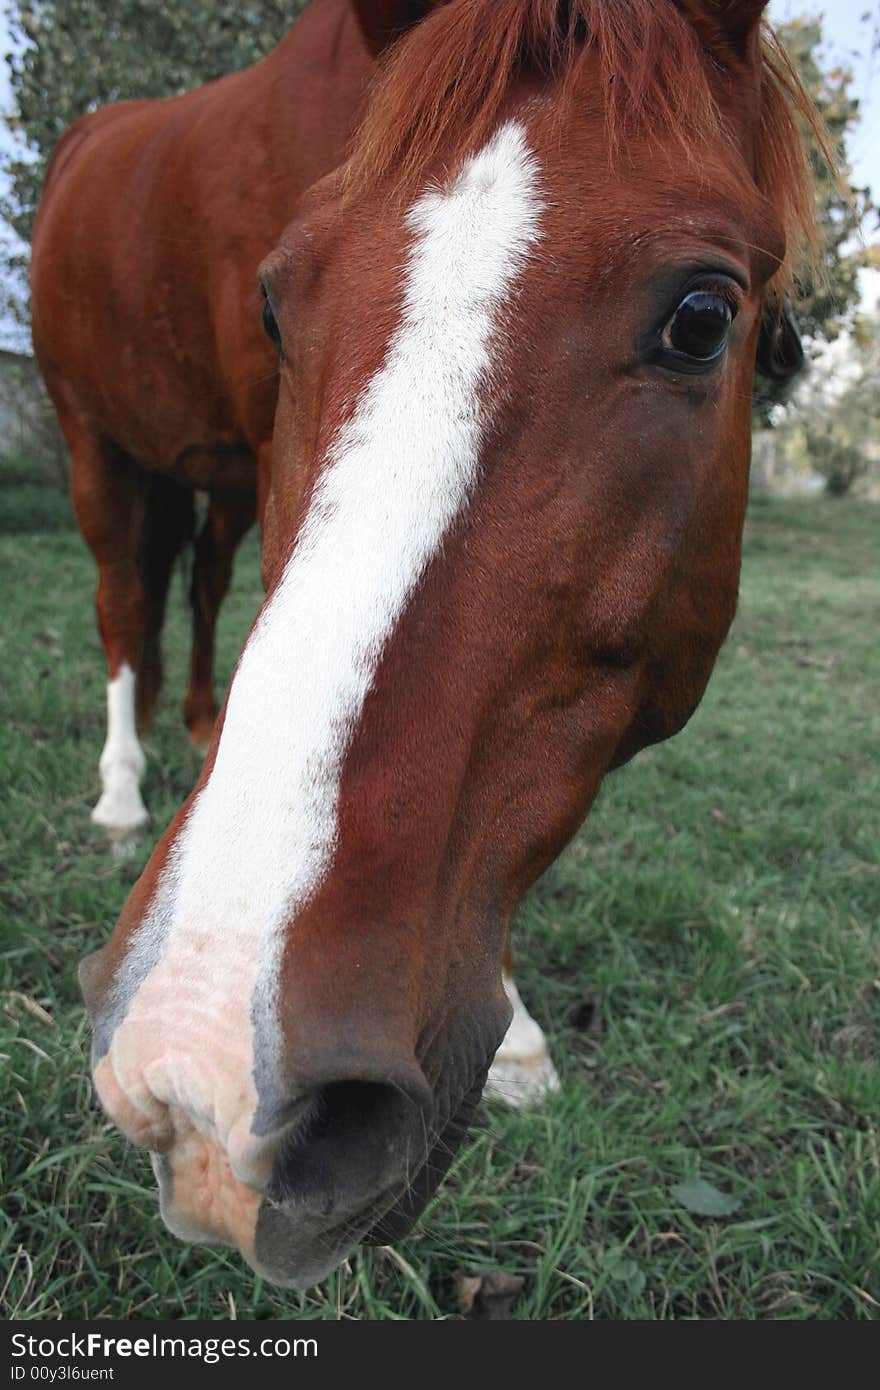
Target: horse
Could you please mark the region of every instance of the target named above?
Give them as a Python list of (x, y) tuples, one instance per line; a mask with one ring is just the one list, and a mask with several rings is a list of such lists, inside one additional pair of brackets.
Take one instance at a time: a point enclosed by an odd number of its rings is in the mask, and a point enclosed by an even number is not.
[[(783, 374), (799, 357), (782, 312), (797, 260), (815, 235), (811, 181), (798, 122), (811, 108), (753, 0), (454, 0), (413, 7), (390, 1), (360, 10), (381, 65), (347, 159), (308, 190), (261, 270), (265, 327), (281, 371), (263, 528), (266, 598), (241, 654), (199, 781), (155, 849), (106, 946), (81, 962), (80, 982), (93, 1025), (94, 1086), (107, 1113), (128, 1138), (151, 1152), (165, 1224), (182, 1239), (233, 1245), (263, 1278), (301, 1288), (322, 1280), (358, 1244), (392, 1243), (412, 1227), (460, 1147), (518, 1004), (505, 968), (508, 930), (518, 902), (585, 820), (605, 775), (684, 726), (699, 702), (736, 608), (750, 453), (750, 402), (757, 357)], [(541, 1033), (520, 1044), (521, 1060), (543, 1065)]]
[[(184, 715), (194, 746), (204, 751), (214, 724), (213, 653), (217, 614), (229, 585), (236, 548), (254, 521), (268, 461), (277, 391), (277, 363), (259, 323), (256, 267), (276, 242), (305, 188), (338, 164), (352, 132), (374, 60), (352, 0), (324, 0), (310, 9), (274, 51), (256, 66), (172, 99), (121, 102), (85, 115), (65, 133), (53, 154), (36, 218), (31, 267), (34, 350), (70, 452), (72, 497), (77, 521), (98, 567), (97, 614), (108, 665), (107, 734), (99, 765), (102, 793), (91, 817), (115, 839), (131, 838), (148, 820), (140, 788), (146, 762), (137, 733), (149, 727), (162, 680), (160, 640), (169, 583), (176, 557), (194, 539), (192, 575), (193, 644)], [(207, 518), (196, 536), (196, 490), (208, 492)]]

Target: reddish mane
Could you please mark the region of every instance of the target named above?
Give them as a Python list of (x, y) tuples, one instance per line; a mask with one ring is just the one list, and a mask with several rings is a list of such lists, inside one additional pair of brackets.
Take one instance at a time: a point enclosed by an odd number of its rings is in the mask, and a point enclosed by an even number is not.
[[(707, 142), (724, 136), (724, 121), (712, 87), (725, 79), (717, 55), (728, 41), (719, 33), (720, 21), (691, 0), (497, 0), (449, 0), (390, 49), (373, 88), (372, 99), (349, 158), (348, 188), (360, 191), (394, 171), (396, 188), (406, 193), (441, 156), (452, 166), (489, 136), (514, 79), (529, 74), (560, 81), (564, 90), (573, 88), (586, 55), (599, 54), (611, 154), (627, 129), (649, 130), (658, 140), (677, 141), (686, 157), (698, 159)], [(806, 124), (829, 159), (827, 139), (811, 101), (774, 33), (765, 27), (761, 43), (761, 103), (754, 172), (758, 187), (771, 198), (781, 218), (789, 251), (772, 284), (775, 293), (790, 288), (799, 264), (815, 259), (817, 232), (813, 185), (801, 129)]]

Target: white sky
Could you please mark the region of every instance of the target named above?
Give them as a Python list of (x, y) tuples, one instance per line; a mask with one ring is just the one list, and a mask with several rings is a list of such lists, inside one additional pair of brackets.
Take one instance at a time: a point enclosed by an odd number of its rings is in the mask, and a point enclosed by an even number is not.
[(880, 3), (876, 0), (835, 0), (823, 5), (811, 4), (808, 0), (771, 0), (769, 11), (771, 22), (779, 23), (795, 17), (822, 15), (826, 47), (831, 58), (852, 68), (854, 75), (853, 92), (860, 99), (861, 123), (854, 134), (849, 152), (856, 176), (855, 181), (872, 187), (876, 196), (880, 195), (880, 52), (871, 55), (872, 37), (875, 44), (880, 42)]
[[(880, 41), (880, 0), (831, 0), (823, 6), (804, 0), (771, 0), (769, 11), (771, 22), (780, 22), (793, 17), (821, 14), (828, 53), (832, 59), (853, 67), (855, 80), (853, 89), (861, 104), (862, 121), (852, 140), (849, 153), (856, 183), (871, 186), (876, 199), (880, 200), (880, 51), (871, 55), (871, 45)], [(866, 307), (880, 302), (880, 271), (862, 273), (863, 300)], [(15, 328), (0, 318), (0, 346), (25, 347), (27, 340)], [(9, 88), (6, 63), (0, 61), (0, 110), (9, 109)], [(0, 54), (5, 54), (11, 45), (6, 15), (0, 12)], [(4, 126), (0, 126), (0, 150), (9, 148), (10, 137)], [(870, 226), (865, 229), (868, 239), (877, 240), (876, 228)]]

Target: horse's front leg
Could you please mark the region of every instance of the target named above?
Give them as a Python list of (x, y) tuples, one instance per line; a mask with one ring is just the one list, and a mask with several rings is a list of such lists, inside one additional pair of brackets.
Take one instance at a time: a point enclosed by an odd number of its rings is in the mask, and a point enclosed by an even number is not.
[(512, 954), (508, 943), (505, 950), (502, 979), (506, 993), (513, 1009), (513, 1016), (506, 1035), (495, 1056), (486, 1085), (486, 1093), (514, 1107), (519, 1107), (542, 1101), (548, 1093), (559, 1089), (559, 1080), (543, 1031), (526, 1009), (514, 980)]
[(193, 745), (201, 752), (205, 751), (212, 735), (217, 709), (214, 688), (214, 662), (216, 627), (219, 610), (231, 582), (235, 551), (256, 517), (256, 498), (238, 491), (212, 494), (206, 521), (196, 541), (191, 590), (193, 621), (193, 639), (189, 686), (184, 705), (184, 716)]
[(71, 453), (71, 488), (78, 524), (98, 566), (96, 604), (98, 624), (108, 663), (106, 740), (98, 763), (102, 790), (91, 817), (116, 841), (132, 836), (147, 823), (148, 814), (139, 790), (146, 764), (137, 729), (137, 681), (144, 634), (145, 605), (144, 592), (134, 540), (140, 528), (143, 497), (136, 465), (108, 441), (96, 435), (72, 412), (60, 417)]

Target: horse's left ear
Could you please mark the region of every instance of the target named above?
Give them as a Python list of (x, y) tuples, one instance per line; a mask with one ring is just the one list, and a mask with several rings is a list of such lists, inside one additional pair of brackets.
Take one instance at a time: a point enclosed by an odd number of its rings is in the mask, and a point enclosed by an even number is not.
[(402, 33), (425, 17), (430, 10), (446, 0), (349, 0), (369, 48), (377, 56)]
[(787, 303), (780, 312), (777, 306), (772, 305), (765, 310), (761, 325), (756, 360), (757, 371), (772, 381), (784, 382), (796, 375), (804, 367), (805, 357), (798, 329), (791, 308)]
[(707, 8), (711, 15), (735, 50), (744, 56), (748, 53), (756, 37), (761, 20), (768, 4), (768, 0), (709, 0)]

